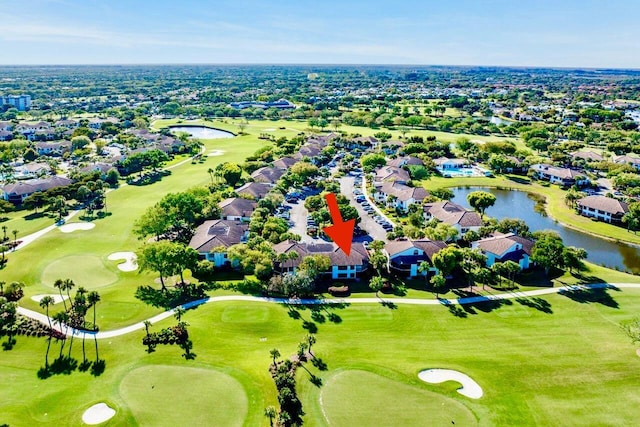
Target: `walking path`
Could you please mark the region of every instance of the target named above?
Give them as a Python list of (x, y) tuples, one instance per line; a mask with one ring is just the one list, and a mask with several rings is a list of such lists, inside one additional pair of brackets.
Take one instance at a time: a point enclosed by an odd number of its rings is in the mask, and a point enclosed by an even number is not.
[[(461, 305), (493, 301), (521, 298), (559, 293), (567, 291), (577, 291), (591, 289), (640, 288), (640, 284), (628, 283), (601, 283), (586, 285), (574, 285), (519, 292), (510, 292), (493, 295), (481, 296), (453, 299), (427, 299), (405, 298), (384, 299), (379, 298), (301, 299), (275, 298), (236, 295), (212, 297), (189, 302), (181, 306), (184, 310), (205, 304), (226, 301), (238, 301), (301, 305), (324, 304), (364, 304), (379, 303), (405, 305)], [(48, 319), (46, 315), (19, 306), (16, 311), (21, 315), (31, 318), (48, 325), (50, 320), (55, 329), (68, 336), (102, 339), (112, 338), (131, 333), (145, 328), (144, 321), (123, 328), (94, 333), (74, 329)], [(173, 316), (175, 309), (171, 309), (147, 319), (152, 324)]]

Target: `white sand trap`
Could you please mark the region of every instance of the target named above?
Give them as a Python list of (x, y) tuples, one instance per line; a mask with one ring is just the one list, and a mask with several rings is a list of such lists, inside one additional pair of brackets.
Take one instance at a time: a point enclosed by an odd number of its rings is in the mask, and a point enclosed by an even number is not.
[(39, 303), (44, 297), (49, 296), (53, 298), (54, 302), (54, 304), (57, 304), (63, 301), (68, 299), (67, 295), (62, 297), (58, 294), (41, 294), (39, 295), (35, 295), (31, 297), (32, 300)]
[(109, 255), (107, 259), (113, 261), (120, 260), (124, 260), (126, 261), (117, 265), (118, 269), (125, 272), (135, 271), (138, 267), (137, 262), (137, 258), (134, 252), (117, 252)]
[(99, 403), (92, 406), (85, 411), (82, 416), (82, 421), (86, 424), (91, 425), (95, 425), (103, 423), (107, 421), (113, 417), (117, 412), (104, 403)]
[(211, 150), (208, 154), (208, 156), (220, 156), (226, 153), (222, 150)]
[(480, 399), (483, 395), (483, 390), (477, 382), (467, 375), (458, 371), (446, 369), (428, 369), (420, 372), (418, 375), (421, 380), (430, 383), (440, 383), (448, 381), (455, 381), (460, 383), (463, 386), (457, 390), (457, 392), (467, 397), (474, 399)]
[(265, 128), (267, 129), (263, 129), (263, 131), (270, 132), (276, 131), (276, 129), (274, 128)]
[(84, 222), (81, 222), (77, 223), (71, 223), (65, 224), (59, 227), (59, 230), (64, 233), (70, 233), (75, 231), (82, 230), (84, 231), (93, 229), (96, 225), (94, 223)]

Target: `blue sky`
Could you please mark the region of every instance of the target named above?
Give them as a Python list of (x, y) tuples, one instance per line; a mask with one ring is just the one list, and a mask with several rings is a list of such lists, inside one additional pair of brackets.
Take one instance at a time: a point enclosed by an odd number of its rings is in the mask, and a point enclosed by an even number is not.
[(0, 0), (0, 64), (102, 64), (125, 63), (314, 63), (491, 65), (640, 68), (640, 0), (535, 0), (449, 0), (396, 1), (304, 0), (215, 0), (211, 1), (193, 0)]

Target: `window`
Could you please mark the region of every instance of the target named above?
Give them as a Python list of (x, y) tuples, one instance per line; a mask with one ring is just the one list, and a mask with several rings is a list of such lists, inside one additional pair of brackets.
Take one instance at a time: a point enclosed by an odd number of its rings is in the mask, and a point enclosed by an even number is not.
[(413, 253), (414, 257), (415, 256), (419, 255), (419, 252), (416, 248)]

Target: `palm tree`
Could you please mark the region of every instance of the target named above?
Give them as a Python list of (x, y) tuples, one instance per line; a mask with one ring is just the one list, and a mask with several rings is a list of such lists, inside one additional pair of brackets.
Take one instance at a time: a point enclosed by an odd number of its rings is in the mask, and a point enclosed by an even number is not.
[[(54, 314), (52, 318), (53, 318), (53, 320), (59, 324), (59, 329), (63, 336), (62, 341), (63, 339), (63, 343), (61, 346), (60, 352), (60, 356), (62, 356), (62, 352), (64, 345), (64, 341), (66, 341), (66, 332), (68, 327), (67, 324), (69, 318), (68, 314), (64, 311), (62, 311)], [(63, 324), (65, 327), (65, 332), (62, 332), (62, 328)]]
[(371, 289), (375, 291), (376, 297), (379, 297), (379, 291), (383, 288), (384, 284), (384, 279), (380, 276), (374, 276), (370, 281), (369, 286)]
[(278, 349), (276, 348), (275, 348), (270, 351), (270, 354), (272, 358), (274, 367), (277, 366), (276, 360), (277, 360), (281, 355)]
[(268, 406), (264, 411), (264, 415), (269, 418), (270, 422), (270, 427), (273, 427), (273, 420), (277, 414), (276, 408), (273, 406)]
[(178, 320), (176, 321), (180, 322), (182, 317), (185, 313), (186, 311), (183, 307), (179, 306), (174, 309), (174, 317)]
[(146, 334), (148, 337), (149, 333), (149, 327), (153, 325), (152, 324), (150, 321), (146, 320), (143, 323), (145, 327)]
[(96, 320), (96, 304), (102, 299), (97, 291), (92, 291), (88, 293), (87, 297), (87, 301), (89, 305), (93, 307), (93, 327), (94, 331), (97, 331)]
[(425, 276), (425, 283), (429, 282), (428, 281), (428, 274), (431, 268), (431, 264), (427, 261), (425, 260), (420, 263), (418, 267), (418, 271)]
[(2, 226), (3, 236), (3, 242), (7, 240), (7, 234), (8, 226), (4, 225)]
[(16, 229), (15, 228), (12, 232), (12, 233), (14, 237), (14, 242), (13, 249), (15, 252), (17, 244), (17, 240), (18, 230)]
[(55, 303), (54, 299), (50, 296), (46, 296), (41, 299), (39, 303), (40, 307), (44, 308), (46, 314), (50, 329), (50, 334), (52, 333), (53, 327), (52, 329), (51, 319), (49, 316), (49, 306), (51, 306), (55, 304)]
[(65, 300), (62, 293), (64, 287), (64, 283), (62, 279), (57, 279), (54, 283), (54, 285), (53, 286), (59, 290), (60, 297), (63, 303), (66, 312), (67, 309)]
[(0, 295), (4, 295), (4, 285), (7, 283), (4, 281), (0, 281)]
[(67, 293), (67, 295), (71, 303), (70, 290), (71, 290), (75, 287), (75, 283), (70, 279), (65, 279), (63, 282), (63, 286)]
[(306, 337), (306, 342), (307, 340), (309, 354), (313, 356), (312, 350), (312, 346), (316, 343), (316, 339), (315, 335), (311, 334), (308, 334)]

